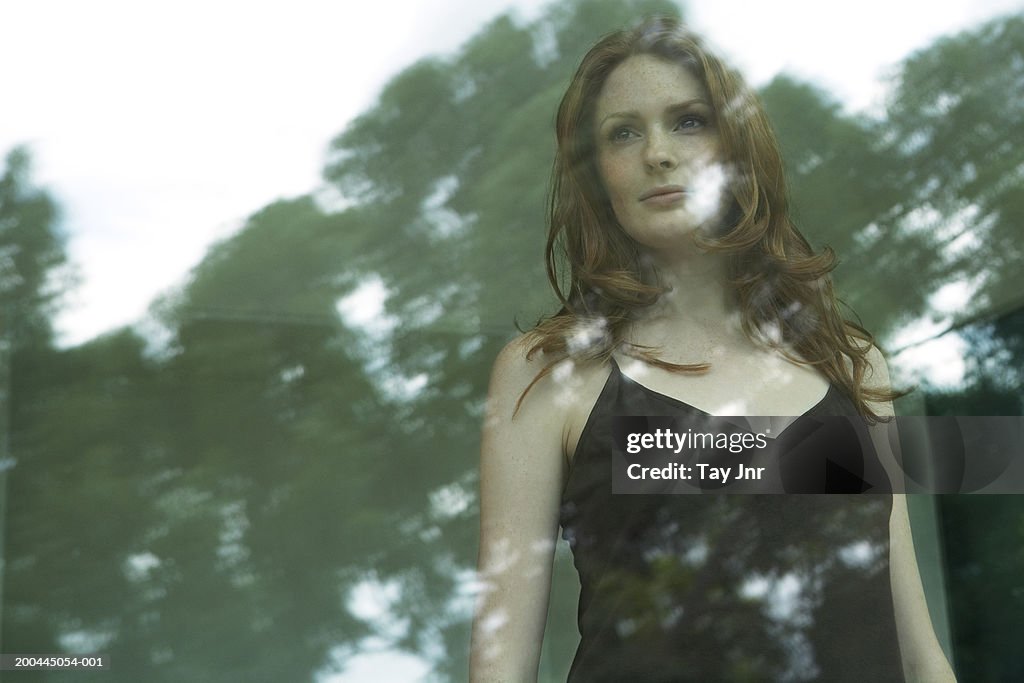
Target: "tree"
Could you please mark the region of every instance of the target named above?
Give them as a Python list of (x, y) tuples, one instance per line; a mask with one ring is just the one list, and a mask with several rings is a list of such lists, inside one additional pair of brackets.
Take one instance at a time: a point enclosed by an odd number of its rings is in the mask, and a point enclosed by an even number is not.
[[(41, 370), (52, 339), (50, 317), (64, 284), (60, 279), (61, 269), (65, 262), (64, 241), (58, 229), (58, 210), (48, 192), (34, 185), (31, 176), (31, 156), (26, 148), (18, 147), (8, 152), (0, 182), (0, 464), (0, 532), (18, 515), (8, 500), (8, 470), (18, 462), (17, 435), (11, 436), (18, 426), (24, 392), (31, 392), (34, 379)], [(10, 534), (1, 537), (6, 571), (0, 571), (0, 578), (8, 583)], [(0, 637), (0, 644), (8, 642)]]
[(942, 38), (908, 58), (896, 73), (885, 133), (888, 143), (904, 160), (893, 180), (903, 198), (897, 215), (907, 230), (929, 230), (941, 241), (952, 279), (975, 284), (978, 289), (970, 304), (954, 318), (954, 324), (987, 313), (998, 313), (1020, 306), (1020, 269), (1024, 231), (1024, 153), (1015, 142), (1024, 134), (1024, 93), (1020, 87), (1024, 74), (1024, 16), (1017, 14), (991, 21), (973, 30)]
[(953, 270), (942, 258), (943, 243), (933, 231), (907, 230), (901, 214), (907, 201), (907, 190), (893, 180), (907, 162), (887, 141), (887, 122), (844, 113), (828, 94), (785, 75), (777, 76), (761, 93), (778, 135), (785, 159), (795, 222), (815, 247), (832, 246), (840, 260), (834, 275), (839, 296), (879, 339), (928, 310), (928, 298), (939, 283), (951, 278)]
[(60, 269), (66, 262), (64, 239), (57, 226), (59, 217), (56, 204), (48, 192), (33, 185), (31, 175), (31, 156), (25, 147), (16, 147), (8, 153), (0, 183), (0, 328), (12, 349), (24, 349), (34, 345), (48, 345), (52, 338), (50, 316), (66, 282), (62, 281)]

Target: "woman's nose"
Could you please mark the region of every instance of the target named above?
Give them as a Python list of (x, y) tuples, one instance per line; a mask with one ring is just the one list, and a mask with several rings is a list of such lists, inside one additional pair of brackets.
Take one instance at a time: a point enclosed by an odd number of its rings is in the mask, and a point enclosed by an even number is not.
[(658, 132), (651, 132), (648, 137), (645, 152), (645, 164), (651, 170), (670, 170), (675, 168), (678, 164), (678, 160), (671, 145), (671, 142), (665, 134)]

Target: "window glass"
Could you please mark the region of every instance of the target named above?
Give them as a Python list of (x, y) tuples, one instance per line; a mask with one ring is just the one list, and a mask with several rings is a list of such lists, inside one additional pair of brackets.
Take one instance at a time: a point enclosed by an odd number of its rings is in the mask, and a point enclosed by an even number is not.
[[(404, 56), (400, 68), (376, 84), (349, 84), (360, 63), (338, 64), (332, 76), (295, 73), (281, 93), (261, 90), (275, 62), (213, 61), (220, 80), (206, 89), (180, 89), (184, 43), (150, 64), (129, 109), (108, 112), (104, 99), (132, 86), (120, 73), (143, 44), (131, 39), (89, 73), (56, 45), (62, 66), (38, 62), (40, 87), (66, 70), (74, 76), (63, 109), (89, 136), (7, 139), (0, 188), (0, 653), (109, 654), (109, 671), (36, 672), (37, 681), (376, 680), (464, 680), (476, 578), (480, 426), (491, 363), (515, 333), (558, 309), (544, 270), (545, 210), (554, 145), (554, 110), (581, 55), (602, 34), (655, 10), (681, 14), (716, 41), (726, 42), (732, 19), (658, 1), (574, 0), (482, 18), (459, 39), (413, 53), (388, 41), (379, 50)], [(839, 72), (825, 83), (793, 69), (762, 75), (756, 53), (724, 47), (751, 76), (769, 111), (782, 148), (795, 220), (814, 247), (836, 250), (836, 292), (886, 350), (896, 386), (914, 390), (896, 404), (903, 415), (1021, 415), (1024, 392), (1024, 299), (1020, 275), (1024, 193), (1024, 16), (991, 14), (955, 21), (892, 54), (885, 78), (852, 95)], [(217, 118), (217, 98), (244, 98), (251, 111), (298, 99), (297, 90), (351, 88), (372, 92), (323, 137), (322, 182), (273, 189), (243, 211), (216, 216), (218, 240), (182, 246), (196, 255), (189, 267), (163, 278), (130, 323), (88, 325), (95, 263), (117, 274), (100, 298), (132, 300), (190, 234), (186, 209), (211, 189), (191, 183), (207, 157), (174, 149), (156, 124), (140, 133), (133, 118), (171, 107), (178, 121), (209, 117), (208, 148), (245, 121)], [(939, 636), (964, 680), (1024, 680), (1014, 637), (1024, 625), (1024, 509), (1018, 496), (940, 496), (916, 501), (911, 509), (921, 570)], [(130, 183), (109, 187), (91, 173), (108, 134), (131, 138), (119, 177), (131, 179), (134, 160), (155, 156), (176, 164), (156, 194), (160, 208), (180, 221), (114, 265), (105, 254), (113, 243), (149, 239), (142, 223), (103, 242), (103, 215), (133, 226), (148, 192)], [(575, 645), (578, 582), (567, 545), (557, 546), (553, 594), (540, 680), (564, 680)], [(266, 139), (237, 140), (235, 154), (260, 170), (297, 161), (260, 153), (316, 118), (296, 105)], [(303, 21), (280, 20), (281, 45), (331, 40), (306, 7)], [(147, 36), (163, 21), (139, 10), (124, 20)], [(232, 37), (205, 33), (188, 20), (181, 25), (207, 44), (231, 46)], [(805, 40), (823, 53), (836, 24)], [(260, 34), (271, 50), (275, 23), (261, 13)], [(79, 165), (62, 177), (55, 170), (61, 157)], [(244, 31), (244, 7), (231, 31)]]

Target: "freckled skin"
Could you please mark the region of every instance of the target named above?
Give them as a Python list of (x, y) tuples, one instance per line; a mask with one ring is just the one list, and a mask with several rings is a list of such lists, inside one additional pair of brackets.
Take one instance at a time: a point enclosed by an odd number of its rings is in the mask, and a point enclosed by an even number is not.
[[(721, 185), (707, 182), (708, 178), (720, 177), (721, 146), (718, 133), (713, 124), (713, 110), (705, 89), (699, 80), (684, 67), (649, 55), (639, 55), (627, 59), (610, 74), (597, 100), (595, 116), (598, 169), (616, 216), (625, 231), (642, 245), (657, 249), (678, 247), (682, 238), (716, 218), (720, 202), (717, 196), (708, 201), (707, 192), (719, 194)], [(680, 186), (686, 190), (685, 194), (653, 201), (641, 198), (657, 186)]]

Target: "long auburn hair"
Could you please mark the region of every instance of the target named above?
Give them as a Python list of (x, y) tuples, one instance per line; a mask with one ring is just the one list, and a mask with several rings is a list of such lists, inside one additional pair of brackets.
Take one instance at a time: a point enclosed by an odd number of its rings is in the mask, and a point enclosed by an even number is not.
[(728, 253), (730, 280), (740, 305), (743, 330), (751, 338), (770, 344), (795, 362), (814, 366), (850, 397), (861, 414), (872, 421), (878, 418), (866, 403), (891, 400), (900, 393), (863, 387), (868, 351), (875, 340), (863, 327), (842, 317), (829, 275), (837, 261), (830, 247), (817, 254), (790, 220), (780, 149), (763, 105), (741, 76), (706, 48), (700, 38), (670, 17), (653, 17), (634, 27), (606, 35), (584, 56), (559, 106), (556, 122), (557, 148), (552, 172), (546, 262), (548, 278), (563, 307), (554, 315), (541, 320), (528, 334), (528, 358), (540, 351), (554, 360), (541, 370), (519, 398), (518, 407), (529, 390), (562, 359), (608, 362), (617, 347), (658, 367), (677, 372), (702, 373), (710, 369), (708, 363), (678, 364), (659, 359), (655, 348), (626, 343), (626, 332), (635, 312), (656, 302), (665, 289), (644, 280), (637, 243), (620, 227), (602, 184), (596, 162), (595, 104), (607, 78), (618, 65), (633, 55), (650, 55), (684, 66), (703, 84), (710, 99), (726, 165), (731, 169), (726, 228), (714, 236), (697, 238), (704, 249)]

